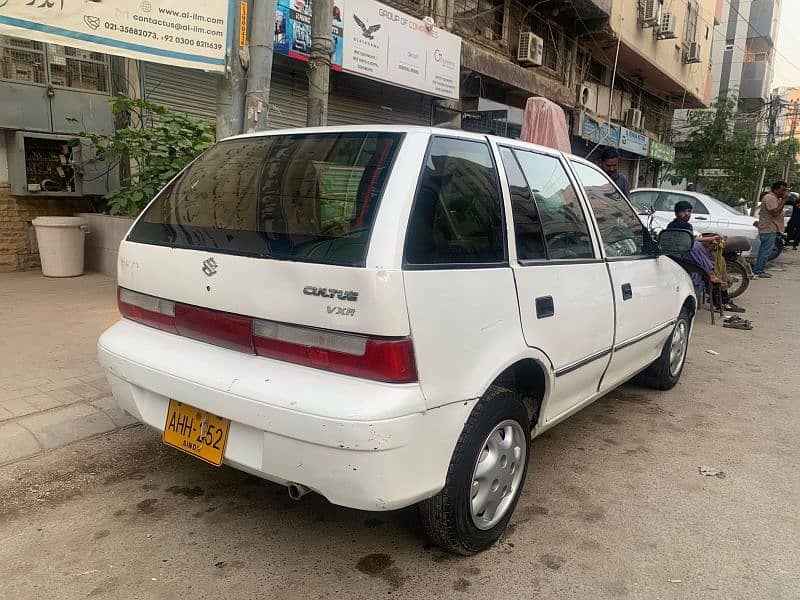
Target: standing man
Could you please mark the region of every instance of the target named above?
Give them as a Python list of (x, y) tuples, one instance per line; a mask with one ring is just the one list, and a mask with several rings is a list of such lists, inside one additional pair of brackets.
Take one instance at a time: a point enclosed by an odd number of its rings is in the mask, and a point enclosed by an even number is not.
[(772, 278), (771, 274), (765, 272), (766, 262), (773, 249), (777, 235), (784, 232), (784, 220), (783, 211), (789, 191), (789, 185), (783, 181), (777, 181), (771, 187), (771, 191), (763, 197), (758, 216), (758, 222), (759, 238), (761, 243), (754, 271), (757, 278)]
[(617, 150), (612, 147), (607, 147), (601, 152), (600, 159), (600, 165), (602, 169), (617, 186), (626, 198), (629, 198), (630, 192), (630, 186), (626, 177), (618, 171), (619, 163), (619, 154)]

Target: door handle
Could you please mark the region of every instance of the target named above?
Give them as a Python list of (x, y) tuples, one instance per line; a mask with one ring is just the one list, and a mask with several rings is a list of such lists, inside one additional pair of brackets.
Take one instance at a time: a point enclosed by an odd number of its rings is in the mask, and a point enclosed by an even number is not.
[(703, 221), (707, 221), (708, 219), (709, 218), (699, 216), (695, 216), (695, 219), (698, 220)]
[(630, 283), (626, 283), (621, 285), (623, 300), (627, 300), (631, 299), (633, 295), (632, 292), (632, 287)]
[(537, 319), (545, 318), (554, 316), (555, 312), (554, 307), (554, 302), (552, 296), (546, 296), (542, 297), (539, 297), (535, 299)]

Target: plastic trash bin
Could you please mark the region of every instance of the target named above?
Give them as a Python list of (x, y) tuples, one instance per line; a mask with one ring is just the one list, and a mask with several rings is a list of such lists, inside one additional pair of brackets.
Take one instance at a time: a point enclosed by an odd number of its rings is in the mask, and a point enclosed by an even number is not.
[(43, 275), (49, 277), (72, 277), (82, 275), (84, 271), (84, 257), (85, 235), (88, 229), (87, 221), (79, 217), (38, 217), (33, 220), (40, 254)]

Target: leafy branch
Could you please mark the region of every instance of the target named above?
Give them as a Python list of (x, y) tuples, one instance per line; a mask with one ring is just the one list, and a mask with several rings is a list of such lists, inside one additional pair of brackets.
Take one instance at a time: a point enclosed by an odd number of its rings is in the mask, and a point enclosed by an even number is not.
[[(121, 119), (124, 125), (110, 135), (81, 131), (80, 137), (88, 139), (96, 151), (98, 159), (108, 164), (131, 161), (131, 173), (122, 180), (120, 188), (106, 194), (109, 213), (117, 215), (136, 216), (142, 211), (153, 196), (190, 162), (215, 142), (215, 126), (213, 122), (193, 118), (147, 101), (117, 94), (109, 99), (114, 116)], [(74, 147), (81, 142), (76, 139), (71, 142)]]

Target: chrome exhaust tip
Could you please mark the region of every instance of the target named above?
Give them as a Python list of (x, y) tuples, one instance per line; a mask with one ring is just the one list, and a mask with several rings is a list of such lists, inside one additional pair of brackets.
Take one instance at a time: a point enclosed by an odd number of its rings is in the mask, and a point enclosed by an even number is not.
[(305, 495), (311, 491), (306, 487), (300, 484), (290, 483), (287, 487), (289, 497), (293, 500), (298, 501)]

